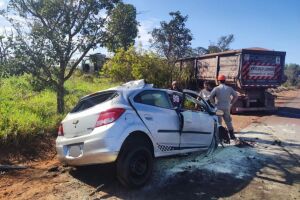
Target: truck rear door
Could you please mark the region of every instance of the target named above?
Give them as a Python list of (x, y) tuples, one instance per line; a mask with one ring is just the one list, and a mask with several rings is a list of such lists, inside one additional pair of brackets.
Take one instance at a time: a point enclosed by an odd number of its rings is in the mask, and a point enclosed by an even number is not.
[(247, 53), (243, 54), (242, 58), (241, 73), (241, 83), (243, 87), (259, 86), (264, 87), (275, 87), (279, 86), (282, 82), (282, 78), (284, 65), (284, 55), (267, 53), (265, 54), (252, 52), (254, 53)]

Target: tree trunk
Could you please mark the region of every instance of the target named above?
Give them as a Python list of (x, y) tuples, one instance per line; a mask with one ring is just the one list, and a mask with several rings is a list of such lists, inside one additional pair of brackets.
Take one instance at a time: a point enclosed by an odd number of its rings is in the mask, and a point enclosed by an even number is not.
[(170, 70), (170, 84), (171, 84), (173, 80), (174, 82), (173, 78), (174, 80), (174, 67), (175, 67), (172, 61), (168, 61), (168, 67)]
[(57, 88), (57, 113), (60, 114), (64, 113), (64, 82), (63, 80), (59, 80)]

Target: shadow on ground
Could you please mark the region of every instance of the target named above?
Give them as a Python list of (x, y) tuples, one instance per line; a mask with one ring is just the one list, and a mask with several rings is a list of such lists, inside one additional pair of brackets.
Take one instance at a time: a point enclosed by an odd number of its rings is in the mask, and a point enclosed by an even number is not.
[(236, 115), (249, 116), (254, 116), (261, 117), (274, 115), (279, 117), (292, 118), (300, 119), (300, 110), (299, 108), (287, 107), (277, 107), (279, 108), (275, 111), (249, 111), (241, 113), (236, 114)]
[(300, 110), (299, 108), (287, 107), (279, 107), (276, 113), (273, 114), (276, 116), (288, 118), (293, 118), (300, 119)]
[(243, 135), (242, 137), (238, 137), (244, 141), (245, 141), (251, 142), (258, 143), (266, 145), (277, 145), (283, 147), (287, 146), (296, 148), (300, 148), (300, 144), (299, 143), (295, 143), (291, 141), (287, 142), (285, 142), (278, 140), (267, 140), (259, 138), (259, 136), (255, 138), (251, 137), (247, 137), (247, 135), (255, 134), (270, 135), (269, 133), (253, 132), (250, 131), (246, 132), (240, 132), (238, 133)]
[(244, 180), (236, 178), (227, 173), (214, 173), (213, 171), (196, 169), (192, 171), (185, 171), (177, 173), (177, 174), (166, 179), (163, 184), (159, 183), (156, 185), (151, 179), (148, 184), (142, 188), (133, 190), (122, 187), (115, 177), (114, 165), (106, 165), (104, 166), (90, 166), (71, 171), (70, 174), (75, 178), (95, 188), (95, 189), (103, 184), (102, 191), (108, 194), (100, 198), (117, 197), (123, 199), (216, 199), (220, 197), (227, 197), (232, 195), (246, 187), (251, 179), (251, 177)]

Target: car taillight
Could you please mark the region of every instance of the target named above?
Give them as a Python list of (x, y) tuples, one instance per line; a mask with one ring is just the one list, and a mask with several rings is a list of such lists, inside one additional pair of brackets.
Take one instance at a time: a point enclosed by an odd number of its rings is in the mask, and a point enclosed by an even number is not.
[(105, 125), (113, 122), (117, 120), (125, 111), (125, 109), (121, 108), (114, 108), (110, 109), (100, 113), (99, 116), (99, 117), (96, 123), (95, 127), (97, 127)]
[(64, 136), (63, 127), (63, 126), (61, 123), (58, 129), (58, 136)]

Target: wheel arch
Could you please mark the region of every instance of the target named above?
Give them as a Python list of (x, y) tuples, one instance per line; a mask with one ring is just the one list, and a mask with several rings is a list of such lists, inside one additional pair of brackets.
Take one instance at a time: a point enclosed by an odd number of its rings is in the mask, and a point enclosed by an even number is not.
[(154, 149), (154, 145), (152, 141), (152, 140), (148, 134), (142, 131), (133, 131), (127, 136), (122, 144), (120, 151), (121, 152), (132, 143), (137, 142), (144, 142), (149, 145), (153, 157), (155, 157)]

